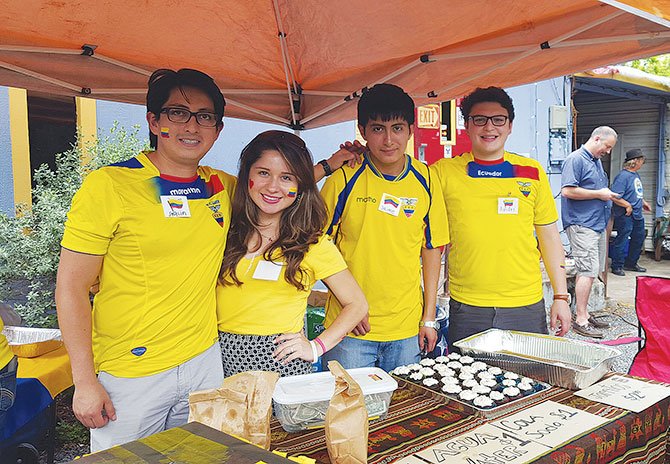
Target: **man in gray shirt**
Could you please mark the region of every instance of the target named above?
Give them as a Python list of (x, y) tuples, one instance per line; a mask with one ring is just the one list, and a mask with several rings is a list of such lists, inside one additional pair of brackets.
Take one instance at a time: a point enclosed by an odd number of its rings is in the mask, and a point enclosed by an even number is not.
[(600, 159), (610, 152), (617, 142), (617, 133), (611, 128), (604, 125), (595, 129), (587, 142), (568, 156), (563, 165), (561, 188), (562, 216), (563, 226), (567, 233), (570, 243), (577, 273), (575, 286), (576, 306), (576, 315), (573, 330), (580, 335), (601, 339), (603, 335), (599, 329), (608, 327), (588, 314), (587, 305), (594, 278), (606, 268), (606, 228), (610, 216), (611, 204), (618, 196), (608, 188), (609, 183)]

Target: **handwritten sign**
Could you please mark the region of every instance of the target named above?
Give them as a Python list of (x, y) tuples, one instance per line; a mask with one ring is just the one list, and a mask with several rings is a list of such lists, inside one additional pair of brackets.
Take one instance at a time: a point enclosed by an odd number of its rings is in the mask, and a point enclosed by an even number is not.
[(505, 418), (481, 426), (400, 460), (396, 464), (457, 464), (504, 463), (519, 464), (531, 461), (567, 441), (607, 422), (607, 419), (551, 401), (548, 401)]
[(556, 447), (608, 422), (608, 419), (552, 401), (547, 401), (500, 420), (490, 423), (508, 433), (515, 433), (524, 440), (532, 440), (552, 448)]
[(670, 395), (670, 388), (660, 385), (620, 376), (612, 376), (607, 379), (575, 393), (575, 395), (594, 401), (625, 409), (636, 412), (640, 412), (656, 403), (662, 399)]

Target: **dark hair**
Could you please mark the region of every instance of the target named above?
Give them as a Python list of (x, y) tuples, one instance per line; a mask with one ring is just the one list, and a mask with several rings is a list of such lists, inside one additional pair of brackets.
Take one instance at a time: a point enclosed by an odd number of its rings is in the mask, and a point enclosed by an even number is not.
[(364, 128), (370, 119), (379, 119), (385, 122), (397, 118), (403, 119), (411, 126), (415, 120), (415, 107), (414, 102), (411, 97), (398, 86), (390, 84), (377, 84), (370, 89), (364, 92), (358, 103), (358, 123)]
[[(164, 105), (169, 98), (173, 89), (178, 88), (184, 97), (186, 98), (184, 87), (190, 87), (198, 89), (207, 94), (212, 101), (217, 118), (217, 127), (221, 127), (224, 114), (225, 100), (219, 88), (211, 77), (203, 72), (192, 69), (182, 68), (177, 71), (166, 69), (159, 69), (152, 73), (148, 82), (148, 90), (146, 98), (147, 111), (154, 114), (158, 120)], [(157, 149), (157, 136), (150, 131), (150, 145), (153, 149)]]
[(238, 179), (232, 202), (232, 218), (220, 273), (220, 281), (225, 285), (242, 285), (236, 274), (236, 268), (239, 262), (248, 252), (247, 245), (259, 231), (259, 209), (249, 195), (249, 175), (252, 165), (268, 150), (274, 150), (281, 154), (297, 179), (298, 183), (298, 193), (295, 203), (281, 212), (278, 238), (270, 244), (262, 257), (269, 261), (276, 257), (276, 250), (280, 250), (282, 257), (286, 264), (285, 280), (299, 290), (305, 291), (303, 271), (300, 265), (310, 246), (316, 244), (323, 232), (327, 218), (326, 207), (316, 185), (313, 169), (313, 159), (304, 142), (300, 137), (285, 131), (271, 130), (259, 134), (243, 149), (240, 157)]
[(466, 123), (467, 123), (473, 106), (478, 103), (487, 102), (498, 102), (503, 108), (507, 109), (509, 121), (513, 122), (515, 116), (513, 103), (511, 97), (501, 88), (492, 86), (485, 88), (477, 88), (463, 99), (461, 103), (461, 112)]

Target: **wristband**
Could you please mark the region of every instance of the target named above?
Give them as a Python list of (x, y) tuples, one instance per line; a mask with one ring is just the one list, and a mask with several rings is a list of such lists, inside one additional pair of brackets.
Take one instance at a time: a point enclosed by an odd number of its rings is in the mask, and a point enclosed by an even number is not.
[(319, 337), (317, 337), (313, 340), (317, 343), (318, 343), (322, 350), (323, 354), (324, 354), (328, 351), (326, 348), (325, 344), (321, 341)]
[(554, 301), (559, 300), (563, 300), (570, 304), (571, 302), (570, 294), (554, 294), (553, 299)]
[(326, 160), (322, 160), (317, 163), (320, 165), (321, 165), (324, 171), (326, 177), (331, 175), (333, 172), (333, 171), (330, 166)]
[(310, 346), (312, 351), (313, 357), (312, 363), (316, 363), (318, 359), (318, 354), (316, 345), (314, 341), (310, 341)]

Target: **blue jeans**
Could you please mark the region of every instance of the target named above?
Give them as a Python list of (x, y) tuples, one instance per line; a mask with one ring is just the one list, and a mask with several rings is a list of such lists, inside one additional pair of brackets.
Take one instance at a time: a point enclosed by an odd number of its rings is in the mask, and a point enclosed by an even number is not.
[[(620, 269), (624, 267), (635, 267), (640, 256), (645, 236), (645, 228), (644, 219), (635, 219), (630, 216), (621, 215), (614, 218), (614, 228), (617, 232), (612, 251), (612, 269)], [(624, 253), (626, 242), (630, 236), (630, 241), (627, 256)]]
[(0, 370), (0, 430), (4, 430), (6, 415), (7, 412), (14, 402), (16, 389), (16, 376), (18, 364), (16, 356), (7, 365)]
[(337, 345), (323, 355), (323, 369), (327, 369), (327, 362), (331, 360), (337, 360), (345, 369), (365, 367), (378, 367), (388, 372), (398, 366), (419, 362), (420, 354), (417, 335), (404, 339), (386, 342), (379, 342), (350, 337), (346, 337)]

